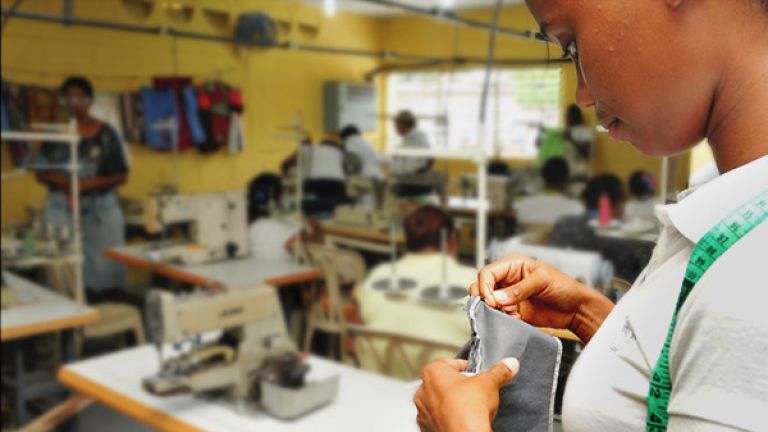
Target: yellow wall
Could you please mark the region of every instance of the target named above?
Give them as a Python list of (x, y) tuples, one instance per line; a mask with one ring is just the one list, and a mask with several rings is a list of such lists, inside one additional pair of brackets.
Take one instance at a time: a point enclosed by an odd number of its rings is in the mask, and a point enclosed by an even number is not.
[[(2, 39), (2, 77), (12, 82), (58, 86), (66, 75), (79, 74), (91, 77), (97, 90), (128, 90), (150, 82), (153, 75), (186, 75), (201, 79), (220, 78), (244, 90), (246, 150), (242, 155), (231, 156), (223, 153), (204, 156), (193, 150), (181, 154), (176, 162), (171, 154), (153, 151), (142, 146), (130, 145), (134, 165), (127, 184), (119, 190), (121, 195), (140, 198), (161, 183), (175, 182), (177, 168), (180, 175), (179, 188), (185, 192), (242, 189), (250, 178), (261, 171), (277, 169), (281, 160), (295, 149), (295, 144), (277, 139), (278, 127), (292, 123), (298, 111), (302, 113), (305, 127), (318, 138), (322, 131), (322, 82), (328, 80), (360, 80), (380, 63), (377, 59), (279, 50), (238, 52), (230, 46), (219, 43), (177, 39), (175, 54), (172, 38), (78, 27), (68, 27), (13, 18)], [(203, 6), (235, 13), (247, 10), (263, 10), (285, 23), (291, 39), (301, 42), (366, 49), (379, 49), (383, 36), (383, 25), (379, 20), (342, 14), (326, 20), (318, 8), (280, 0), (189, 1), (198, 7), (189, 24), (171, 22), (157, 6), (151, 17), (141, 20), (129, 15), (119, 0), (79, 0), (75, 2), (75, 16), (151, 26), (167, 25), (186, 30), (213, 33), (217, 31), (200, 12)], [(45, 190), (30, 177), (3, 181), (2, 223), (18, 222), (24, 217), (24, 206), (41, 206)], [(61, 14), (61, 0), (37, 0), (23, 3), (22, 10)], [(3, 151), (3, 170), (9, 166), (5, 145)], [(3, 8), (11, 2), (2, 1)]]
[[(397, 52), (408, 53), (429, 53), (441, 56), (484, 57), (487, 53), (488, 33), (482, 30), (417, 16), (402, 16), (387, 20), (386, 36), (387, 48)], [(594, 173), (613, 173), (626, 180), (634, 170), (643, 169), (660, 175), (660, 160), (643, 155), (628, 143), (615, 142), (606, 134), (599, 134), (594, 149)], [(549, 53), (550, 58), (559, 58), (561, 54), (560, 48), (552, 45), (548, 54), (546, 44), (513, 38), (499, 34), (497, 41), (496, 57), (502, 59), (545, 59)], [(537, 30), (538, 26), (532, 16), (524, 6), (513, 6), (504, 8), (499, 19), (500, 26), (523, 30)], [(564, 108), (575, 101), (576, 78), (574, 66), (570, 64), (550, 67), (561, 67), (563, 71), (563, 91), (561, 100)], [(452, 174), (474, 170), (472, 163), (459, 163), (451, 162), (438, 165), (447, 168)], [(461, 12), (461, 15), (481, 21), (490, 22), (492, 13), (488, 10)], [(588, 122), (595, 125), (594, 110), (590, 109), (585, 111)], [(681, 178), (687, 179), (687, 171), (680, 173)]]
[[(243, 51), (224, 44), (164, 37), (43, 23), (13, 18), (2, 39), (2, 78), (13, 82), (57, 86), (66, 75), (79, 74), (91, 77), (97, 89), (117, 91), (137, 88), (150, 82), (152, 75), (193, 75), (197, 80), (219, 78), (244, 90), (246, 151), (237, 157), (221, 153), (204, 157), (191, 150), (176, 158), (170, 154), (152, 151), (142, 146), (132, 145), (133, 167), (128, 184), (119, 191), (123, 195), (139, 199), (161, 183), (174, 183), (179, 172), (179, 188), (184, 192), (206, 191), (243, 188), (250, 178), (260, 171), (277, 169), (279, 162), (295, 148), (293, 143), (277, 140), (278, 126), (290, 124), (301, 111), (306, 128), (317, 137), (322, 133), (322, 82), (328, 80), (361, 80), (365, 74), (381, 64), (378, 59), (280, 50)], [(486, 31), (422, 17), (404, 15), (391, 18), (369, 18), (340, 14), (333, 18), (324, 18), (320, 9), (286, 0), (179, 0), (196, 7), (190, 23), (183, 24), (170, 20), (157, 5), (149, 17), (140, 19), (128, 13), (121, 0), (79, 0), (75, 2), (75, 16), (151, 26), (167, 25), (190, 31), (230, 34), (234, 19), (223, 32), (212, 26), (201, 11), (205, 8), (228, 12), (233, 17), (242, 11), (263, 10), (281, 22), (282, 37), (305, 43), (365, 49), (386, 49), (406, 54), (485, 57), (488, 38)], [(613, 172), (625, 178), (636, 168), (658, 172), (659, 161), (641, 155), (628, 144), (612, 142), (606, 135), (599, 135), (595, 151), (596, 172)], [(45, 190), (32, 179), (28, 177), (2, 182), (2, 223), (22, 221), (25, 206), (40, 207)], [(545, 59), (547, 55), (546, 45), (498, 35), (497, 58)], [(500, 20), (501, 25), (521, 29), (536, 29), (536, 24), (525, 7), (505, 7)], [(61, 0), (37, 0), (22, 3), (22, 9), (57, 14), (61, 13)], [(572, 102), (575, 91), (575, 74), (572, 66), (564, 65), (563, 107)], [(453, 173), (474, 169), (470, 163), (441, 163)], [(479, 20), (490, 21), (490, 11), (482, 10), (461, 13)], [(381, 148), (385, 140), (387, 125), (369, 137)], [(386, 93), (381, 76), (377, 81), (381, 96)], [(3, 169), (7, 169), (9, 162), (3, 146)], [(559, 57), (559, 50), (552, 47), (551, 57)], [(380, 109), (387, 113), (387, 106), (381, 101)], [(593, 122), (592, 109), (586, 115)], [(11, 2), (2, 0), (3, 8)]]

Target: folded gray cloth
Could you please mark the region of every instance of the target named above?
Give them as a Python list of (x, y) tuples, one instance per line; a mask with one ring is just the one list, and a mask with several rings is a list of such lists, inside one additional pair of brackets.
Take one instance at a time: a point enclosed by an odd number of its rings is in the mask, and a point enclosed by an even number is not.
[(520, 361), (520, 371), (513, 381), (501, 389), (499, 411), (493, 425), (493, 431), (548, 432), (553, 430), (553, 420), (555, 396), (562, 348), (560, 340), (542, 332), (520, 320), (488, 306), (480, 297), (474, 296), (469, 299), (466, 307), (472, 330), (472, 337), (469, 350), (467, 372), (474, 373), (485, 371), (504, 358), (515, 357)]

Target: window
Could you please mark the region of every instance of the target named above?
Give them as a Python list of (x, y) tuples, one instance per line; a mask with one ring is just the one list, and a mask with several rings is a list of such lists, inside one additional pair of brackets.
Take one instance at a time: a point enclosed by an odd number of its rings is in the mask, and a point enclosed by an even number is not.
[[(478, 138), (479, 106), (485, 72), (481, 69), (447, 72), (391, 73), (387, 79), (387, 104), (389, 113), (408, 108), (418, 117), (420, 127), (431, 140), (433, 147), (457, 149), (476, 147)], [(486, 118), (486, 147), (490, 154), (513, 158), (532, 158), (536, 156), (536, 139), (540, 126), (561, 127), (561, 69), (509, 69), (492, 71)], [(388, 146), (396, 146), (400, 138), (392, 131), (388, 136)]]

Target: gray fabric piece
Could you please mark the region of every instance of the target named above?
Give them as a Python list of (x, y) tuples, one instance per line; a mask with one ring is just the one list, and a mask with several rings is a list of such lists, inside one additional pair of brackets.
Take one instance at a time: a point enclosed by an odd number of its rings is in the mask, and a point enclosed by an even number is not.
[(472, 330), (467, 372), (474, 373), (485, 371), (504, 358), (515, 357), (520, 361), (520, 371), (513, 381), (501, 389), (499, 411), (493, 425), (493, 430), (497, 432), (515, 431), (532, 432), (549, 432), (553, 430), (554, 404), (562, 346), (559, 339), (545, 334), (522, 321), (490, 307), (477, 296), (468, 299), (467, 310)]

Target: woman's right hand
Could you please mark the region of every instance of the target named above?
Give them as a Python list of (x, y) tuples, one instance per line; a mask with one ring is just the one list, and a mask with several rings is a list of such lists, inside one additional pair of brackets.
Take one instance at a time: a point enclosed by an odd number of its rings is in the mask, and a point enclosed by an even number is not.
[(513, 254), (488, 265), (479, 270), (478, 281), (470, 286), (470, 295), (481, 295), (488, 305), (520, 318), (534, 326), (568, 329), (577, 334), (586, 344), (613, 307), (613, 303), (599, 293), (549, 265), (523, 255)]

